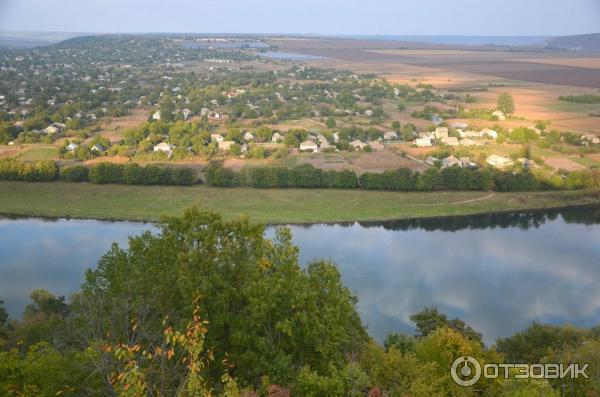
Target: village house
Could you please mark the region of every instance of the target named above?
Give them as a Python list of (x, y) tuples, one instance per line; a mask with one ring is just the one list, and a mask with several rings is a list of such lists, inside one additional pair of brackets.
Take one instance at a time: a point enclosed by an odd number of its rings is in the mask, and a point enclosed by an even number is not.
[(389, 131), (384, 133), (384, 140), (390, 141), (397, 140), (398, 138), (398, 134), (394, 131)]
[(439, 140), (443, 140), (444, 138), (448, 138), (449, 131), (447, 127), (437, 127), (434, 133), (435, 138)]
[(506, 120), (506, 116), (504, 114), (501, 110), (497, 110), (492, 113), (492, 116), (495, 116), (499, 121), (503, 121)]
[(464, 131), (460, 130), (459, 133), (460, 138), (479, 138), (481, 137), (481, 133), (477, 131), (468, 130)]
[(600, 137), (597, 136), (592, 134), (585, 134), (587, 135), (582, 135), (580, 139), (585, 140), (593, 144), (600, 144)]
[(381, 142), (377, 141), (372, 141), (368, 142), (368, 144), (371, 148), (372, 150), (376, 152), (380, 152), (384, 150), (385, 148), (383, 144)]
[(433, 145), (431, 139), (427, 138), (417, 138), (414, 142), (414, 144), (418, 147), (432, 147)]
[(210, 134), (211, 140), (211, 142), (216, 142), (218, 143), (224, 140), (224, 137), (219, 133), (212, 133)]
[(97, 143), (93, 145), (90, 150), (93, 152), (100, 153), (105, 151), (106, 150), (103, 145)]
[(280, 133), (276, 132), (272, 135), (271, 140), (271, 142), (275, 143), (282, 142), (284, 138)]
[(459, 122), (455, 122), (450, 125), (451, 128), (456, 129), (463, 129), (463, 130), (468, 128), (470, 126), (466, 123)]
[(462, 164), (460, 160), (454, 156), (450, 156), (448, 157), (443, 159), (442, 162), (442, 168), (446, 168), (454, 166), (461, 166), (461, 164)]
[(338, 143), (339, 141), (339, 134), (340, 133), (337, 132), (333, 133), (333, 137), (334, 143)]
[(254, 135), (248, 131), (246, 131), (243, 135), (243, 139), (246, 141), (250, 141), (254, 139)]
[(482, 137), (486, 137), (486, 136), (492, 139), (497, 139), (498, 135), (496, 131), (491, 129), (485, 128), (481, 130), (480, 135)]
[(51, 125), (42, 130), (42, 133), (49, 135), (51, 135), (59, 132), (60, 131), (59, 128), (53, 125)]
[(152, 119), (157, 121), (161, 119), (161, 113), (160, 111), (156, 111), (152, 116)]
[(186, 120), (188, 119), (192, 112), (190, 109), (186, 108), (182, 110), (183, 119)]
[(446, 137), (441, 139), (441, 142), (448, 146), (458, 146), (459, 144), (459, 142), (457, 138), (455, 137)]
[(307, 151), (318, 152), (318, 145), (314, 142), (310, 140), (305, 140), (307, 141), (302, 142), (299, 147), (300, 151)]
[(353, 141), (348, 144), (356, 150), (362, 150), (367, 144), (363, 142), (360, 140), (357, 139)]
[(496, 168), (501, 168), (499, 169), (505, 168), (513, 164), (512, 160), (495, 154), (491, 154), (486, 160), (487, 163), (492, 166)]
[(459, 159), (461, 164), (460, 165), (461, 167), (466, 168), (478, 168), (478, 166), (476, 163), (472, 162), (470, 158), (468, 157), (460, 157)]
[(174, 146), (169, 144), (165, 142), (161, 142), (153, 147), (153, 151), (156, 152), (163, 152), (167, 154), (170, 157), (174, 148)]
[(233, 146), (235, 143), (235, 141), (228, 141), (222, 140), (218, 142), (218, 149), (221, 151), (228, 151), (232, 145)]
[(466, 139), (461, 139), (459, 143), (462, 146), (473, 146), (477, 143), (476, 142), (468, 138), (464, 138)]
[(78, 146), (78, 145), (74, 143), (69, 143), (65, 148), (68, 152), (72, 152), (76, 150)]

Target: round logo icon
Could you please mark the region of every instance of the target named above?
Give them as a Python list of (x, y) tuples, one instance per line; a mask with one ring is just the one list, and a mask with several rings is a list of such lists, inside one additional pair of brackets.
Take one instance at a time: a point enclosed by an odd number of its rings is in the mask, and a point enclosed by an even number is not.
[(466, 387), (472, 386), (477, 383), (481, 376), (481, 366), (475, 358), (468, 356), (463, 356), (456, 359), (453, 363), (451, 369), (451, 375), (454, 382), (461, 386)]

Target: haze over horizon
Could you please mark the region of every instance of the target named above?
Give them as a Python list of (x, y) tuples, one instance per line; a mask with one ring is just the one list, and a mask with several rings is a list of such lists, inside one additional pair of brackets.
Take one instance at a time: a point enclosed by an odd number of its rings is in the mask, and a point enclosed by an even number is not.
[(331, 0), (325, 3), (315, 0), (207, 0), (200, 3), (193, 0), (87, 0), (83, 2), (79, 0), (0, 0), (0, 30), (15, 31), (107, 33), (145, 33), (158, 32), (197, 33), (265, 33), (343, 35), (423, 35), (482, 36), (558, 36), (600, 32), (600, 3), (596, 0), (530, 0), (525, 2), (516, 0), (489, 0), (484, 3), (473, 0), (456, 0), (451, 3), (444, 0), (422, 0), (418, 4), (405, 0), (374, 0), (367, 3), (357, 0)]

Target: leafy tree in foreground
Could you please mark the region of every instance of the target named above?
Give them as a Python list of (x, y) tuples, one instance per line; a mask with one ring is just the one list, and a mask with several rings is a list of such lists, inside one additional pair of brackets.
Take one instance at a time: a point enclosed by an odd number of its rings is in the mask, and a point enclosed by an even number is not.
[[(78, 339), (118, 344), (139, 345), (148, 350), (162, 340), (163, 319), (168, 318), (167, 325), (181, 330), (192, 308), (192, 297), (200, 294), (203, 317), (210, 324), (205, 341), (206, 347), (215, 353), (215, 360), (202, 371), (206, 379), (220, 379), (223, 371), (220, 363), (226, 358), (234, 367), (231, 372), (242, 386), (259, 385), (263, 376), (278, 384), (291, 384), (296, 377), (298, 369), (306, 365), (318, 374), (328, 373), (331, 369), (345, 367), (347, 355), (358, 350), (367, 338), (355, 308), (356, 299), (342, 284), (338, 270), (330, 262), (315, 262), (302, 269), (298, 262), (298, 249), (292, 245), (289, 229), (279, 229), (273, 242), (264, 237), (264, 227), (244, 220), (226, 222), (217, 214), (191, 209), (181, 218), (168, 218), (162, 223), (160, 236), (147, 233), (130, 240), (127, 251), (115, 246), (100, 260), (97, 270), (88, 272), (82, 293), (73, 304), (74, 317), (78, 323)], [(184, 376), (180, 369), (159, 361), (147, 375), (153, 382), (171, 387)], [(103, 360), (96, 368), (106, 379), (115, 367), (111, 360)], [(137, 324), (135, 331), (131, 331), (131, 318)], [(169, 371), (159, 370), (166, 365)]]

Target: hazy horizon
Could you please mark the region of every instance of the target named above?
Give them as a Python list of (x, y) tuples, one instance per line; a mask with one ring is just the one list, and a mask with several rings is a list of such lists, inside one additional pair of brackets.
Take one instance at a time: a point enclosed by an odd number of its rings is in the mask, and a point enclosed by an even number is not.
[(83, 3), (79, 0), (0, 0), (0, 31), (87, 33), (95, 34), (112, 33), (272, 34), (342, 36), (468, 36), (503, 37), (535, 36), (540, 37), (600, 33), (600, 3), (596, 0), (531, 0), (526, 2), (514, 0), (490, 0), (484, 3), (473, 0), (456, 0), (451, 3), (440, 0), (423, 0), (416, 4), (410, 1), (374, 0), (367, 3), (356, 0), (331, 0), (325, 3), (314, 0), (249, 0), (208, 0), (201, 3), (191, 0), (121, 0), (87, 0)]

